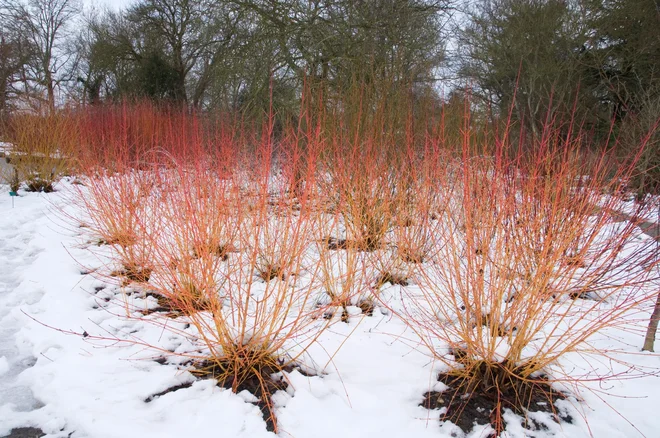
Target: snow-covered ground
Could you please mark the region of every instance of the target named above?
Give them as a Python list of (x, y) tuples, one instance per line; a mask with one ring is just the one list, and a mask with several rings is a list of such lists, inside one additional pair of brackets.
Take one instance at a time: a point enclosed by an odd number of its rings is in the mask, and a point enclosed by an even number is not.
[(11, 150), (12, 146), (12, 144), (5, 142), (1, 142), (0, 140), (0, 156), (1, 156), (7, 153)]
[[(6, 186), (0, 186), (0, 403), (0, 436), (7, 436), (14, 427), (39, 427), (49, 437), (99, 438), (216, 436), (249, 438), (272, 436), (248, 393), (236, 394), (218, 387), (210, 380), (198, 380), (175, 358), (164, 365), (154, 361), (162, 354), (142, 346), (141, 342), (172, 350), (185, 347), (186, 338), (147, 321), (126, 318), (122, 291), (91, 276), (80, 266), (93, 267), (102, 263), (86, 247), (84, 231), (62, 221), (62, 211), (75, 215), (75, 207), (67, 196), (68, 183), (63, 182), (52, 195), (22, 193), (13, 206)], [(289, 376), (291, 388), (274, 394), (280, 436), (302, 438), (350, 438), (449, 437), (463, 434), (450, 424), (440, 424), (438, 411), (430, 411), (419, 406), (425, 392), (439, 388), (436, 378), (441, 366), (425, 355), (418, 339), (403, 322), (386, 310), (377, 308), (372, 317), (354, 317), (347, 323), (334, 324), (310, 351), (317, 369), (323, 369), (322, 375), (309, 377), (293, 370)], [(656, 412), (660, 403), (660, 356), (640, 352), (644, 331), (610, 330), (592, 341), (597, 346), (625, 351), (616, 357), (650, 373), (634, 380), (625, 379), (632, 369), (603, 360), (601, 364), (577, 355), (568, 356), (561, 366), (575, 376), (599, 366), (621, 372), (620, 380), (586, 383), (593, 391), (581, 389), (568, 401), (560, 402), (573, 419), (573, 423), (557, 424), (542, 416), (538, 419), (548, 428), (531, 432), (515, 426), (516, 420), (511, 417), (506, 437), (659, 437), (660, 419)], [(153, 395), (188, 382), (190, 386), (147, 401)], [(382, 291), (395, 299), (401, 296), (400, 286), (392, 286)], [(489, 428), (477, 427), (468, 436), (472, 438), (487, 435)], [(172, 321), (178, 330), (186, 331), (184, 322)]]

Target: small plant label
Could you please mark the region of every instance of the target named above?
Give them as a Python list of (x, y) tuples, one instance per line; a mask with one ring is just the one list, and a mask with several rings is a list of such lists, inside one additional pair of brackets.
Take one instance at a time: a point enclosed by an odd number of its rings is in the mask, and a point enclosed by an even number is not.
[(11, 190), (9, 193), (10, 196), (12, 201), (12, 208), (14, 208), (14, 197), (17, 197), (18, 195), (19, 194), (15, 191)]

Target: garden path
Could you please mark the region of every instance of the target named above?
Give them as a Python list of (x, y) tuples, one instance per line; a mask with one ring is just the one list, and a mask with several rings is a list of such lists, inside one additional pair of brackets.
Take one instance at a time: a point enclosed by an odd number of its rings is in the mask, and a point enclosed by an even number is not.
[[(24, 324), (20, 321), (26, 317), (21, 311), (22, 307), (32, 304), (41, 298), (38, 290), (28, 294), (20, 291), (26, 287), (30, 288), (30, 279), (25, 277), (23, 272), (39, 254), (43, 249), (35, 245), (35, 238), (38, 234), (39, 219), (43, 217), (43, 205), (33, 204), (12, 206), (10, 197), (3, 191), (0, 203), (0, 410), (8, 408), (15, 412), (28, 412), (41, 407), (41, 403), (36, 400), (28, 386), (21, 383), (20, 374), (32, 366), (36, 359), (21, 347), (20, 329)], [(23, 436), (12, 433), (11, 437)], [(30, 211), (18, 211), (18, 209)], [(20, 203), (20, 199), (15, 202)]]

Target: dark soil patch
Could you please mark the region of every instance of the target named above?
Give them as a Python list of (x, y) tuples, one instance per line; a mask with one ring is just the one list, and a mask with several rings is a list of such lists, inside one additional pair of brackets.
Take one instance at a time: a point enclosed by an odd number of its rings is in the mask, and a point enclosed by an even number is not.
[[(551, 388), (550, 382), (546, 376), (541, 376), (523, 381), (516, 378), (514, 384), (500, 386), (501, 391), (497, 391), (493, 384), (482, 382), (472, 383), (466, 380), (464, 376), (449, 372), (440, 374), (438, 380), (449, 388), (441, 392), (434, 391), (426, 392), (420, 406), (432, 410), (445, 408), (445, 412), (441, 414), (441, 421), (450, 421), (462, 429), (465, 433), (469, 433), (476, 424), (481, 425), (490, 424), (495, 432), (490, 435), (495, 437), (505, 429), (505, 423), (503, 415), (505, 409), (509, 409), (524, 418), (523, 427), (529, 430), (536, 430), (546, 427), (528, 418), (528, 412), (545, 412), (550, 414), (554, 421), (572, 423), (572, 418), (555, 407), (555, 402), (567, 398), (564, 394)], [(477, 372), (485, 373), (485, 370), (477, 370)], [(458, 362), (462, 360), (457, 356)]]
[[(226, 371), (231, 369), (232, 365), (216, 361), (206, 361), (196, 364), (196, 370), (192, 373), (205, 378), (212, 378), (216, 380), (219, 387), (231, 390), (236, 393), (246, 390), (252, 394), (257, 400), (254, 404), (260, 409), (268, 431), (273, 432), (277, 431), (276, 419), (271, 398), (273, 394), (280, 390), (286, 390), (290, 384), (281, 375), (281, 371), (292, 371), (295, 367), (287, 367), (284, 369), (274, 366), (267, 366), (255, 367), (253, 371), (239, 380), (232, 373)], [(279, 375), (280, 377), (273, 378), (274, 375)]]
[(114, 245), (125, 247), (132, 245), (134, 242), (134, 238), (129, 236), (122, 236), (120, 237), (110, 237), (106, 239), (104, 238), (100, 238), (94, 242), (97, 246)]
[(425, 258), (423, 254), (410, 251), (402, 251), (400, 255), (401, 259), (406, 262), (414, 264), (420, 264), (424, 262)]
[[(146, 309), (138, 309), (145, 316), (157, 313), (161, 313), (170, 318), (175, 319), (183, 315), (189, 315), (193, 313), (212, 310), (211, 302), (205, 298), (204, 294), (192, 285), (187, 285), (179, 295), (174, 291), (171, 296), (166, 296), (153, 290), (149, 290), (144, 293), (145, 298), (150, 297), (155, 298), (158, 306)], [(180, 301), (175, 297), (181, 296)], [(134, 293), (128, 293), (129, 296)]]
[[(474, 328), (478, 325), (482, 325), (490, 330), (491, 336), (504, 337), (508, 336), (511, 332), (515, 332), (517, 329), (516, 327), (508, 328), (501, 324), (492, 321), (490, 314), (484, 314), (479, 320), (475, 321)], [(456, 350), (453, 352), (454, 356), (463, 354), (460, 350)]]
[[(282, 371), (291, 372), (296, 370), (305, 376), (311, 377), (313, 374), (295, 365), (282, 366), (272, 365), (253, 366), (253, 372), (243, 376), (239, 381), (232, 371), (233, 364), (216, 360), (208, 360), (196, 362), (188, 362), (187, 365), (193, 367), (191, 373), (201, 379), (215, 379), (218, 386), (230, 390), (236, 394), (246, 390), (258, 400), (252, 403), (260, 409), (268, 431), (277, 432), (276, 420), (272, 400), (272, 395), (281, 390), (287, 390), (289, 386), (288, 382), (282, 375)], [(143, 402), (148, 403), (166, 394), (191, 387), (194, 383), (185, 383), (170, 387), (165, 390), (147, 397)], [(167, 358), (162, 356), (153, 360), (160, 364), (167, 364)], [(280, 363), (276, 360), (272, 363)]]
[(52, 181), (45, 180), (37, 178), (26, 182), (26, 191), (31, 192), (35, 192), (50, 193), (54, 192)]
[(342, 306), (342, 312), (340, 318), (341, 321), (348, 324), (350, 315), (349, 315), (346, 305)]
[(9, 434), (4, 438), (41, 438), (47, 435), (40, 429), (31, 427), (25, 427), (23, 428), (16, 428), (11, 430)]
[(382, 239), (369, 236), (359, 239), (350, 240), (331, 237), (326, 238), (324, 242), (326, 243), (329, 250), (346, 250), (350, 249), (367, 252), (373, 252), (383, 247)]
[(199, 248), (193, 248), (193, 253), (192, 255), (194, 259), (201, 258), (204, 252), (207, 252), (219, 258), (223, 261), (227, 261), (229, 258), (229, 252), (238, 252), (232, 246), (228, 245), (210, 245)]
[(148, 291), (145, 295), (147, 297), (152, 297), (156, 299), (158, 304), (158, 307), (143, 310), (142, 313), (145, 316), (155, 313), (166, 313), (168, 317), (172, 318), (176, 318), (182, 314), (181, 310), (176, 307), (174, 303), (166, 297), (162, 295), (152, 291)]
[(409, 282), (407, 278), (403, 275), (390, 272), (383, 272), (376, 280), (376, 287), (377, 289), (381, 287), (387, 283), (389, 283), (393, 285), (408, 286)]
[(332, 237), (328, 237), (326, 240), (326, 243), (329, 250), (345, 250), (349, 248), (349, 242), (345, 239), (340, 239)]
[(383, 238), (379, 236), (370, 235), (366, 235), (361, 238), (356, 240), (353, 244), (353, 248), (357, 249), (359, 251), (371, 252), (384, 248)]
[(116, 277), (123, 277), (124, 279), (121, 286), (126, 286), (132, 282), (141, 283), (147, 283), (149, 280), (153, 269), (146, 267), (142, 267), (134, 265), (129, 265), (120, 270), (114, 271), (109, 275)]
[(574, 292), (569, 292), (569, 297), (574, 300), (578, 299), (587, 300), (597, 300), (597, 297), (589, 291), (578, 291)]
[[(375, 306), (372, 300), (368, 299), (365, 299), (358, 302), (355, 306), (361, 309), (363, 315), (368, 316), (373, 316)], [(345, 323), (348, 323), (350, 319), (350, 314), (348, 310), (349, 304), (342, 304), (338, 306), (341, 310), (340, 320)], [(336, 313), (339, 309), (332, 308), (323, 313), (323, 319), (332, 319)]]
[(192, 383), (183, 383), (185, 384), (181, 384), (173, 386), (165, 390), (147, 397), (144, 401), (145, 403), (149, 403), (158, 398), (169, 393), (177, 391), (177, 390), (190, 388), (192, 385)]
[(258, 274), (259, 278), (260, 278), (266, 282), (278, 278), (284, 280), (284, 267), (272, 264), (267, 265), (263, 266), (259, 269)]
[(362, 311), (363, 314), (367, 316), (373, 316), (374, 311), (375, 307), (373, 302), (374, 301), (369, 299), (365, 299), (358, 302), (357, 305)]

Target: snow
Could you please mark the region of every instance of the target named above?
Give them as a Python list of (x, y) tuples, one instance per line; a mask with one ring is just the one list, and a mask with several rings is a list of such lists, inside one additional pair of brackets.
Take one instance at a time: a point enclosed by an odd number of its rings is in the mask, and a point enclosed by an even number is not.
[[(62, 212), (79, 217), (78, 206), (70, 200), (69, 182), (63, 181), (52, 195), (20, 193), (13, 209), (7, 186), (0, 186), (0, 384), (0, 437), (19, 427), (40, 427), (49, 437), (96, 438), (215, 436), (249, 438), (272, 437), (249, 393), (234, 394), (208, 380), (197, 380), (177, 358), (163, 365), (152, 360), (162, 354), (144, 344), (183, 352), (193, 349), (183, 321), (170, 322), (178, 331), (165, 330), (156, 320), (126, 318), (127, 299), (134, 306), (147, 306), (147, 300), (127, 297), (117, 288), (81, 271), (104, 264), (100, 251), (89, 252), (89, 235), (62, 219)], [(425, 392), (443, 389), (436, 379), (443, 366), (426, 355), (419, 336), (390, 311), (377, 307), (372, 318), (352, 314), (348, 323), (334, 323), (309, 350), (302, 360), (319, 375), (308, 377), (295, 370), (287, 374), (291, 388), (273, 395), (281, 437), (364, 438), (487, 436), (491, 426), (480, 426), (465, 435), (451, 423), (440, 424), (438, 411), (429, 411), (419, 406)], [(575, 396), (559, 404), (574, 418), (573, 424), (557, 424), (546, 414), (531, 414), (548, 429), (531, 432), (522, 428), (519, 418), (508, 412), (506, 437), (608, 437), (657, 436), (660, 420), (655, 412), (660, 404), (660, 356), (638, 351), (643, 341), (643, 327), (612, 328), (591, 340), (592, 345), (611, 350), (611, 360), (585, 354), (570, 354), (557, 365), (564, 373), (593, 377), (595, 371), (621, 373), (617, 380), (585, 382), (587, 389), (567, 387)], [(394, 310), (417, 286), (404, 287), (387, 284), (382, 290), (382, 299), (389, 300)], [(173, 386), (192, 382), (190, 387), (145, 400)], [(644, 369), (648, 375), (625, 378)], [(504, 341), (497, 353), (506, 354)], [(639, 319), (647, 319), (651, 312), (645, 312)]]
[(635, 217), (639, 220), (654, 224), (658, 223), (660, 216), (660, 196), (646, 194), (641, 204), (631, 193), (630, 198), (614, 205), (608, 205), (607, 198), (608, 197), (603, 196), (603, 205), (607, 205), (611, 209), (613, 209), (622, 215), (622, 218), (629, 217)]
[[(20, 150), (16, 150), (13, 144), (6, 142), (0, 142), (0, 158), (14, 156), (24, 156), (29, 154), (25, 152)], [(56, 159), (65, 158), (69, 158), (58, 150), (56, 150), (51, 153), (49, 153), (47, 157)], [(36, 157), (44, 157), (47, 155), (42, 152), (33, 152), (29, 155)]]
[(0, 142), (0, 157), (9, 152), (10, 152), (13, 146), (11, 143), (4, 142)]

